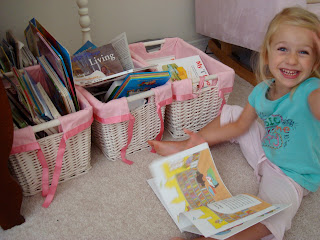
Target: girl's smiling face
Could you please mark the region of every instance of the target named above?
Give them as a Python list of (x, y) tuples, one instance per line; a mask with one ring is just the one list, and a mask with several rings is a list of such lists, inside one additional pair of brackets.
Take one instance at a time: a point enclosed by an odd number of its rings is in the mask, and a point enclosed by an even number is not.
[(267, 61), (269, 68), (275, 79), (275, 85), (276, 89), (284, 94), (288, 93), (293, 88), (308, 78), (311, 74), (315, 67), (316, 58), (317, 56), (313, 38), (313, 32), (305, 28), (283, 24), (278, 29), (271, 38), (270, 49)]

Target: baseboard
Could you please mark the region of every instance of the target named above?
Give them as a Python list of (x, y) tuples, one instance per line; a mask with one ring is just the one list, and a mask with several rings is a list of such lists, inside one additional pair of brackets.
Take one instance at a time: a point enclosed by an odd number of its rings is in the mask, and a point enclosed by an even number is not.
[(190, 41), (187, 42), (195, 47), (201, 49), (199, 50), (205, 51), (206, 48), (208, 44), (208, 42), (210, 39), (211, 38), (205, 37), (202, 38)]

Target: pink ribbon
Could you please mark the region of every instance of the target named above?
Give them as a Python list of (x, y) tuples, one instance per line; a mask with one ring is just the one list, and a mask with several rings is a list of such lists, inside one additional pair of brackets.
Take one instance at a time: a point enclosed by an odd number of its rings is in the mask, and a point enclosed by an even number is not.
[(60, 142), (56, 159), (55, 163), (56, 162), (52, 180), (51, 185), (48, 192), (46, 196), (46, 198), (42, 206), (46, 208), (50, 205), (54, 197), (59, 181), (59, 179), (62, 167), (64, 153), (66, 148), (66, 141), (77, 134), (91, 126), (91, 125), (93, 121), (93, 116), (89, 121), (85, 123), (80, 125), (73, 129), (64, 133)]

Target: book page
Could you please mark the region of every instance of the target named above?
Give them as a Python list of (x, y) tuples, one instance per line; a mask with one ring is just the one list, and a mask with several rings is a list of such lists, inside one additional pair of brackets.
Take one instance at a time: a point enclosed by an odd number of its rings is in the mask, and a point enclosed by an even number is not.
[(274, 207), (276, 207), (275, 209), (258, 216), (241, 224), (237, 225), (233, 227), (218, 233), (209, 237), (211, 237), (215, 239), (226, 239), (250, 227), (272, 216), (289, 207), (289, 205), (283, 204), (275, 204)]
[(257, 198), (249, 196), (250, 195), (241, 194), (234, 197), (222, 200), (218, 202), (211, 203), (207, 205), (211, 210), (225, 214), (229, 214), (241, 211), (247, 208), (249, 208), (257, 205), (261, 203)]
[(260, 216), (276, 209), (277, 207), (270, 204), (256, 197), (251, 195), (242, 194), (236, 196), (213, 203), (209, 203), (206, 207), (204, 206), (194, 209), (188, 212), (183, 213), (181, 217), (182, 218), (186, 217), (192, 224), (196, 226), (199, 231), (206, 237), (211, 236), (218, 233), (239, 225), (247, 221), (253, 220)]
[(186, 211), (203, 206), (205, 206), (209, 203), (214, 202), (231, 197), (230, 193), (224, 184), (216, 168), (207, 143), (205, 143), (195, 147), (159, 160), (150, 165), (150, 168), (154, 177), (154, 183), (159, 192), (162, 202), (180, 229), (182, 229), (189, 225), (179, 220), (179, 214)]

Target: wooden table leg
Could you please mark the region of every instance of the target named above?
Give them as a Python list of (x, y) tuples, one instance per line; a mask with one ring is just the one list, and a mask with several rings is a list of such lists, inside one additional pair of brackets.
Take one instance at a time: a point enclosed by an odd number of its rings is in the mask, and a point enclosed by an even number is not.
[(247, 68), (242, 64), (232, 57), (232, 44), (227, 43), (220, 41), (212, 39), (210, 39), (208, 43), (208, 47), (221, 62), (235, 70), (235, 73), (245, 80), (250, 83), (254, 86), (257, 85), (255, 74)]
[(0, 223), (1, 227), (5, 230), (21, 224), (25, 221), (24, 217), (20, 214), (21, 205), (22, 201), (22, 190), (18, 184), (11, 176), (8, 169), (8, 160), (12, 145), (13, 139), (13, 122), (10, 108), (8, 99), (1, 79), (0, 80), (0, 109), (1, 113), (0, 118), (0, 197)]

